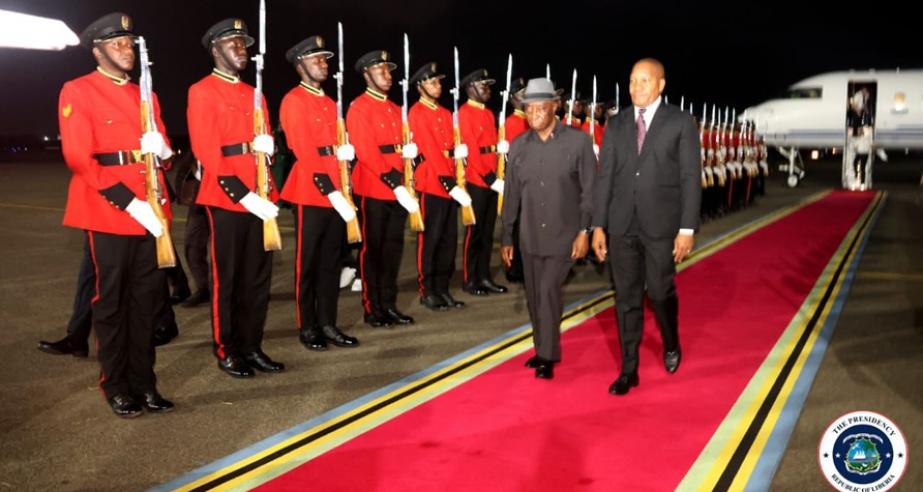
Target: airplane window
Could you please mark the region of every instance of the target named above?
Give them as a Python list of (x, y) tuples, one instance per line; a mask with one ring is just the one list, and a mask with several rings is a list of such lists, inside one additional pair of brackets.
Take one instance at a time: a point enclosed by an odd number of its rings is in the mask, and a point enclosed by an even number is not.
[(789, 99), (820, 99), (822, 96), (822, 87), (799, 87), (797, 88), (791, 88), (785, 93), (784, 98)]
[(900, 114), (907, 113), (908, 109), (906, 102), (906, 94), (903, 92), (896, 92), (894, 96), (893, 103), (892, 113)]

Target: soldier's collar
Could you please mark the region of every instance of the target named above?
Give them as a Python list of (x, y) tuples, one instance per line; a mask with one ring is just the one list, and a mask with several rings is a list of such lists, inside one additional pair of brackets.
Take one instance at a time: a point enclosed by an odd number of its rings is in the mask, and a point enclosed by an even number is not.
[(322, 96), (324, 95), (324, 91), (320, 88), (316, 88), (302, 81), (299, 85), (307, 91), (312, 94), (316, 96)]
[(96, 70), (111, 81), (117, 85), (121, 86), (127, 84), (131, 80), (130, 76), (126, 74), (125, 78), (119, 77), (108, 72), (100, 66), (96, 66)]
[(468, 99), (466, 103), (470, 105), (479, 109), (484, 109), (486, 104), (480, 103), (471, 99)]
[(383, 102), (387, 100), (387, 95), (379, 92), (375, 90), (368, 86), (365, 93), (374, 99), (380, 102)]
[(217, 68), (213, 68), (212, 75), (226, 82), (235, 84), (240, 82), (240, 77), (233, 75), (227, 73)]
[(426, 107), (432, 110), (436, 110), (438, 106), (437, 106), (436, 102), (431, 100), (427, 97), (425, 96), (421, 96), (418, 101)]
[(514, 109), (514, 115), (524, 119), (526, 118), (526, 115), (524, 111), (519, 109)]

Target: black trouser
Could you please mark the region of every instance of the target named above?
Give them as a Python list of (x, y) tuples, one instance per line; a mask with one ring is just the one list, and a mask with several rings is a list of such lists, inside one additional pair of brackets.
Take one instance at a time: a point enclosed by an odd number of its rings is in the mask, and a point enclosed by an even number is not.
[(208, 288), (209, 272), (208, 254), (209, 234), (209, 226), (205, 206), (193, 204), (188, 207), (187, 219), (185, 227), (185, 253), (187, 265), (198, 290)]
[(561, 360), (560, 337), (560, 327), (563, 310), (563, 285), (574, 262), (569, 257), (523, 254), (524, 282), (529, 313), (533, 329), (533, 341), (537, 357), (547, 361), (557, 361)]
[(678, 350), (678, 300), (674, 283), (675, 269), (672, 252), (674, 238), (651, 239), (635, 232), (622, 236), (610, 235), (609, 240), (613, 281), (615, 288), (618, 326), (622, 358), (622, 374), (629, 374), (637, 371), (639, 346), (641, 341), (644, 320), (643, 303), (645, 286), (647, 291), (662, 338), (664, 351)]
[(397, 278), (402, 255), (405, 223), (408, 215), (405, 209), (396, 201), (359, 197), (361, 210), (363, 243), (359, 256), (360, 273), (363, 284), (362, 300), (365, 314), (378, 313), (383, 309), (396, 308), (397, 288)]
[(420, 192), (421, 213), (424, 220), (424, 231), (419, 233), (417, 239), (417, 262), (419, 291), (420, 297), (448, 293), (449, 281), (455, 269), (455, 259), (457, 247), (457, 227), (458, 207), (453, 199)]
[(211, 237), (212, 276), (211, 281), (211, 313), (214, 349), (216, 356), (222, 359), (229, 355), (254, 352), (261, 348), (264, 326), (267, 314), (271, 282), (272, 252), (265, 252), (263, 246), (263, 221), (250, 213), (231, 211), (211, 206), (207, 206)]
[(518, 217), (513, 226), (512, 235), (513, 256), (510, 267), (508, 271), (508, 278), (515, 279), (522, 279), (524, 275), (523, 257), (519, 245), (519, 233), (521, 220)]
[(475, 225), (467, 227), (464, 248), (464, 276), (463, 280), (465, 284), (476, 284), (485, 280), (492, 280), (490, 273), (490, 259), (493, 248), (493, 235), (497, 214), (497, 193), (488, 188), (483, 188), (469, 184), (467, 190), (471, 197), (476, 220)]
[(97, 276), (96, 283), (98, 290), (92, 301), (92, 313), (98, 341), (98, 355), (101, 366), (100, 385), (106, 397), (122, 394), (140, 394), (155, 389), (155, 378), (154, 371), (155, 353), (152, 341), (154, 314), (165, 300), (163, 296), (164, 272), (157, 269), (156, 248), (153, 235), (127, 236), (88, 231), (87, 235), (92, 259)]
[(296, 321), (298, 329), (307, 330), (325, 326), (336, 326), (339, 289), (339, 268), (338, 264), (344, 239), (345, 223), (334, 209), (325, 207), (296, 205), (296, 252), (295, 275), (296, 301)]

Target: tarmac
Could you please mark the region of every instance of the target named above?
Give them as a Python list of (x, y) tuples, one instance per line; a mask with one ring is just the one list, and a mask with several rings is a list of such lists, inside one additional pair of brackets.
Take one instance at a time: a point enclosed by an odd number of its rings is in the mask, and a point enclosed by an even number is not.
[[(99, 371), (93, 347), (89, 359), (49, 355), (36, 350), (37, 341), (61, 339), (69, 317), (83, 245), (83, 233), (60, 225), (70, 172), (54, 154), (0, 163), (0, 370), (0, 490), (142, 490), (167, 481), (430, 366), (528, 322), (522, 285), (511, 285), (511, 293), (474, 298), (461, 291), (457, 273), (451, 287), (454, 295), (468, 304), (464, 309), (433, 313), (417, 303), (414, 237), (407, 235), (399, 278), (398, 308), (417, 318), (409, 327), (374, 329), (363, 324), (359, 294), (342, 289), (338, 316), (340, 329), (360, 339), (362, 346), (352, 349), (332, 347), (326, 352), (309, 352), (298, 342), (294, 316), (294, 239), (291, 212), (280, 213), (284, 250), (274, 255), (272, 293), (264, 340), (264, 351), (287, 366), (285, 373), (235, 381), (219, 371), (212, 356), (208, 308), (175, 308), (181, 336), (157, 351), (158, 389), (178, 405), (175, 412), (123, 421), (112, 414), (96, 386)], [(884, 413), (901, 427), (911, 450), (923, 449), (923, 259), (923, 190), (920, 186), (921, 155), (897, 156), (877, 169), (876, 187), (889, 192), (879, 220), (872, 232), (839, 322), (774, 480), (773, 490), (829, 490), (817, 466), (816, 449), (824, 429), (838, 416), (860, 408)], [(745, 210), (705, 223), (696, 238), (699, 245), (819, 191), (838, 186), (838, 162), (811, 162), (803, 184), (791, 190), (776, 170), (767, 185), (767, 193)], [(590, 264), (578, 267), (564, 290), (567, 304), (609, 287), (608, 274)], [(914, 490), (923, 485), (923, 469), (912, 462), (897, 490)], [(182, 253), (185, 207), (175, 207), (174, 241)], [(495, 280), (506, 285), (495, 253)]]

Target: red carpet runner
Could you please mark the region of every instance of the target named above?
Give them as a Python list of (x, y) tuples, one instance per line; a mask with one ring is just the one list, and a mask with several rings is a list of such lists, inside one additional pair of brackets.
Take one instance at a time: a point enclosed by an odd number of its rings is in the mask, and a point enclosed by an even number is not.
[(677, 281), (681, 301), (680, 330), (684, 359), (678, 374), (668, 376), (662, 367), (661, 344), (652, 319), (648, 317), (641, 355), (640, 384), (625, 397), (610, 396), (606, 390), (618, 372), (618, 348), (613, 308), (608, 309), (567, 332), (563, 339), (563, 358), (553, 381), (538, 380), (522, 365), (532, 351), (508, 361), (458, 387), (384, 423), (263, 485), (260, 490), (373, 491), (461, 490), (485, 491), (640, 490), (672, 490), (677, 486), (792, 318), (840, 243), (868, 205), (872, 194), (835, 193), (759, 230), (681, 272)]

